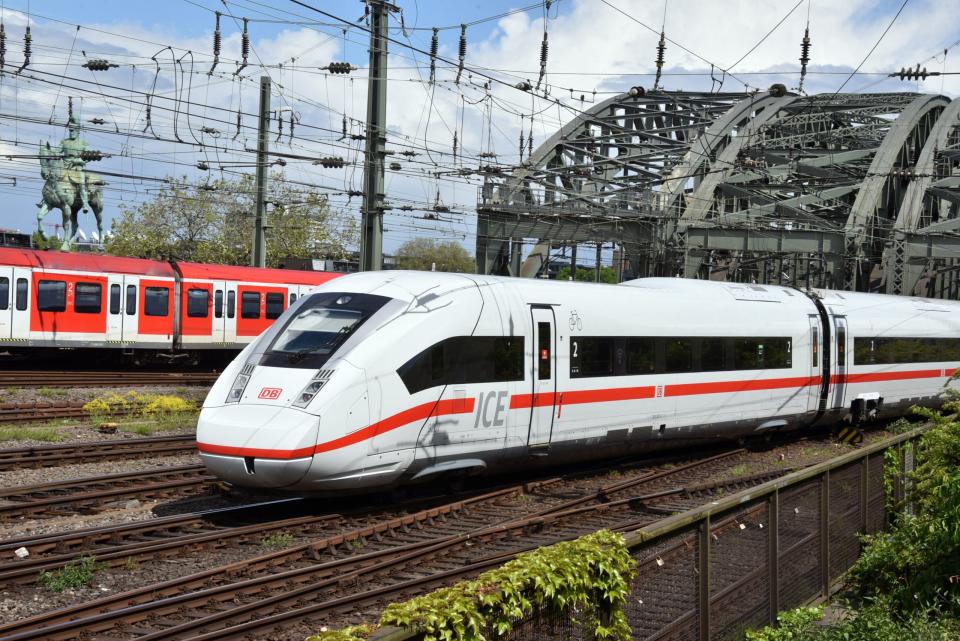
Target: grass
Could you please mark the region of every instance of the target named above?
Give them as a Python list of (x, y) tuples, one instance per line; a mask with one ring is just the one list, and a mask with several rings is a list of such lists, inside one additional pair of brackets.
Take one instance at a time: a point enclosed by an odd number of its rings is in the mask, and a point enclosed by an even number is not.
[(264, 537), (261, 541), (261, 547), (271, 550), (275, 550), (287, 547), (294, 541), (294, 537), (292, 533), (280, 531)]
[(131, 556), (126, 559), (125, 563), (125, 567), (127, 570), (132, 572), (140, 569), (140, 563), (135, 557)]
[(737, 477), (744, 476), (747, 472), (748, 468), (747, 464), (743, 463), (731, 468), (730, 473), (732, 476)]
[(102, 568), (102, 564), (97, 563), (95, 557), (86, 555), (68, 563), (60, 570), (52, 572), (42, 571), (38, 578), (39, 583), (51, 591), (59, 593), (67, 589), (81, 587), (89, 584), (94, 574)]
[(136, 419), (128, 421), (114, 419), (110, 422), (117, 422), (119, 430), (144, 436), (170, 431), (174, 431), (195, 426), (198, 414), (194, 412), (185, 412), (176, 414), (162, 415), (149, 419), (147, 423), (142, 419)]
[(55, 442), (61, 440), (57, 430), (47, 427), (0, 426), (0, 442), (27, 440), (31, 440), (47, 442)]

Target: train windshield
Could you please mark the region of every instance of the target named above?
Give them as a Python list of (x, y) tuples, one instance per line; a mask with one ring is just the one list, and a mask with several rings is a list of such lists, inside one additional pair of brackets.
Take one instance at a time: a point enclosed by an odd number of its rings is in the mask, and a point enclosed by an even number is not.
[(390, 300), (385, 297), (366, 294), (346, 293), (323, 293), (312, 295), (294, 310), (265, 352), (260, 365), (319, 369), (351, 335), (371, 316)]

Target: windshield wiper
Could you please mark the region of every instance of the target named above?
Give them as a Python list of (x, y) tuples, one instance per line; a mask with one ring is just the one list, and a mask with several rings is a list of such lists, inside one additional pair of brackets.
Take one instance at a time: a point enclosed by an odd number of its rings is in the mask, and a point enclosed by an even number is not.
[(305, 348), (303, 348), (288, 356), (288, 362), (293, 364), (298, 363), (303, 360), (309, 355), (319, 352), (323, 350), (327, 350), (331, 353), (342, 343), (351, 332), (353, 325), (341, 327), (336, 334), (326, 343)]

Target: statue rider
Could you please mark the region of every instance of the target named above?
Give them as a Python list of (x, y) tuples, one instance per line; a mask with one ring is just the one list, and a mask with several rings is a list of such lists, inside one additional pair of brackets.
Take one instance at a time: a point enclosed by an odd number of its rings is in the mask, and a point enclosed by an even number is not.
[(86, 150), (87, 145), (80, 137), (80, 130), (81, 126), (78, 118), (71, 113), (68, 120), (68, 136), (61, 143), (61, 154), (63, 159), (65, 174), (70, 182), (74, 185), (80, 195), (83, 211), (88, 211), (89, 207), (86, 180), (84, 169), (86, 162), (82, 157), (82, 152)]

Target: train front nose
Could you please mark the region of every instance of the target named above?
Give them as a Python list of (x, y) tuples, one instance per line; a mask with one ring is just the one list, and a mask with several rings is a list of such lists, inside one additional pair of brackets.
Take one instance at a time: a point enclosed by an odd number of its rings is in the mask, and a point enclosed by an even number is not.
[(197, 442), (201, 457), (208, 470), (219, 478), (239, 486), (267, 488), (280, 488), (296, 484), (303, 479), (310, 467), (317, 438), (320, 417), (296, 409), (277, 405), (240, 403), (205, 408), (201, 411), (197, 429)]

